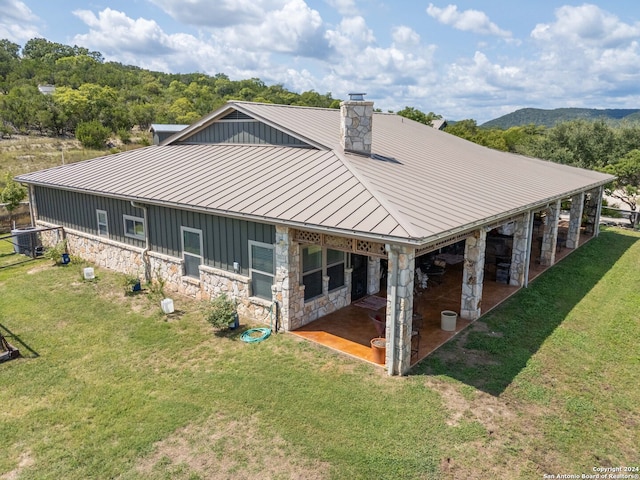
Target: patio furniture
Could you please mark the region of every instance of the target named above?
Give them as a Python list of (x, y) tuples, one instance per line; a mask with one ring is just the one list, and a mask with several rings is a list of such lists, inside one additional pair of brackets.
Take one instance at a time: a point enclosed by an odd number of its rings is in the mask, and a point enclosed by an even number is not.
[(559, 232), (557, 235), (556, 250), (559, 253), (560, 249), (566, 247), (567, 238), (567, 234), (563, 232)]
[(431, 281), (437, 284), (442, 284), (443, 278), (445, 271), (445, 267), (440, 266), (433, 264), (428, 266), (425, 273)]
[(420, 345), (420, 334), (419, 330), (415, 329), (413, 331), (412, 329), (411, 344), (411, 359), (416, 358), (416, 361), (418, 358), (419, 351)]
[(373, 314), (369, 314), (369, 317), (373, 323), (375, 327), (379, 337), (385, 338), (386, 330), (386, 318), (379, 314), (371, 313)]
[(422, 314), (415, 312), (412, 316), (412, 325), (411, 348), (411, 359), (415, 358), (418, 359), (419, 350), (420, 346), (420, 330), (423, 325), (423, 318)]

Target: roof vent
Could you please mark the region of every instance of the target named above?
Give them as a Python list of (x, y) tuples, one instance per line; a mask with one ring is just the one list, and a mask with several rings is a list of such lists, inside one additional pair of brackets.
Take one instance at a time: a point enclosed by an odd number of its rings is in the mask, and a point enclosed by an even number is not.
[(349, 99), (352, 101), (364, 101), (364, 96), (367, 94), (365, 93), (349, 93)]

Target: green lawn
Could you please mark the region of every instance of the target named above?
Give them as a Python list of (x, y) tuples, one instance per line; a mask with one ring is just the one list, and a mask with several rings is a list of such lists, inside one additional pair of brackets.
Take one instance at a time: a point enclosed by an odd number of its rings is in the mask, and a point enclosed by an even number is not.
[[(80, 479), (91, 478), (148, 479), (305, 478), (309, 479), (541, 478), (543, 474), (587, 474), (596, 466), (639, 466), (640, 424), (640, 288), (640, 234), (609, 229), (511, 299), (419, 365), (409, 377), (389, 378), (379, 369), (280, 333), (258, 344), (242, 343), (238, 333), (215, 334), (204, 320), (198, 302), (174, 296), (177, 312), (168, 317), (160, 313), (158, 293), (148, 291), (132, 297), (123, 295), (120, 276), (97, 268), (94, 282), (82, 280), (82, 263), (53, 267), (45, 259), (0, 268), (0, 329), (23, 354), (23, 358), (0, 364), (0, 397), (1, 479)], [(0, 242), (0, 265), (16, 260)]]

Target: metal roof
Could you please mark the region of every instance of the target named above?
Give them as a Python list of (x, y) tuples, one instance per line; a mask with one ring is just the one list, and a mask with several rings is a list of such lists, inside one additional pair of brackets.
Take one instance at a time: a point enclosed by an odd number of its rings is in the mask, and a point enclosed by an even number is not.
[[(18, 176), (21, 182), (208, 211), (216, 213), (328, 230), (350, 235), (383, 237), (400, 242), (422, 243), (463, 231), (599, 186), (612, 180), (610, 175), (489, 149), (397, 115), (374, 113), (372, 157), (343, 153), (339, 145), (340, 110), (239, 102), (230, 103), (168, 139), (163, 144)], [(195, 132), (227, 114), (236, 109), (305, 141), (314, 148), (226, 144), (179, 144)]]

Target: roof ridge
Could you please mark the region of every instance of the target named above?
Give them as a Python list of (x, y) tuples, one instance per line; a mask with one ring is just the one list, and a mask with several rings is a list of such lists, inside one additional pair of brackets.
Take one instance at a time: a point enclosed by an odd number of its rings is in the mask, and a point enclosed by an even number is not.
[(330, 111), (339, 111), (339, 109), (332, 108), (328, 107), (306, 106), (302, 105), (280, 104), (264, 102), (257, 102), (238, 100), (228, 100), (227, 104), (234, 104), (255, 105), (259, 105), (273, 107), (289, 108), (300, 109), (317, 110)]

